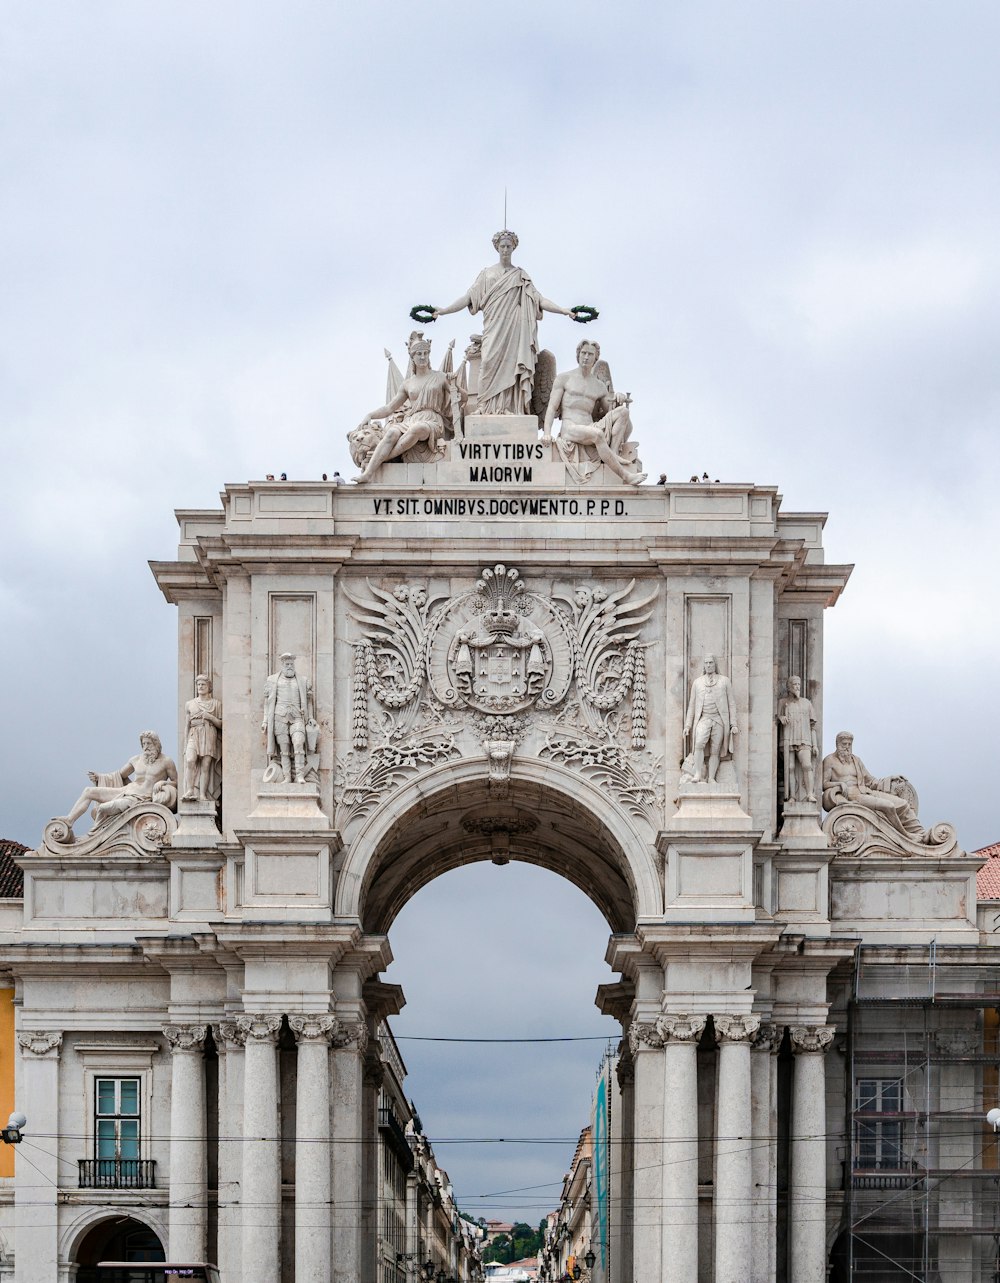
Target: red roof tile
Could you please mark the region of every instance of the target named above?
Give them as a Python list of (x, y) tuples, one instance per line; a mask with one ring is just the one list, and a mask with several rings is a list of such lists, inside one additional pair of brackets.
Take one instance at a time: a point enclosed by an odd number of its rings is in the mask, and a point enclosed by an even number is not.
[(0, 839), (0, 898), (23, 899), (23, 870), (14, 861), (14, 857), (29, 849), (21, 843), (7, 839)]
[(1000, 841), (987, 846), (973, 853), (985, 858), (986, 862), (977, 872), (977, 898), (981, 900), (1000, 900)]

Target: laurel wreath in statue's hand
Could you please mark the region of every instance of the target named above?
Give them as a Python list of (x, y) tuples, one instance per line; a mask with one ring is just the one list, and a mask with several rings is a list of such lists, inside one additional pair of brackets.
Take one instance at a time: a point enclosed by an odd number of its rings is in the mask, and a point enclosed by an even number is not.
[(423, 324), (431, 323), (436, 320), (435, 309), (430, 305), (417, 305), (410, 309), (409, 315), (411, 319), (418, 323)]
[(572, 314), (572, 319), (577, 322), (582, 323), (587, 323), (597, 319), (599, 315), (598, 309), (588, 305), (575, 305), (569, 309)]

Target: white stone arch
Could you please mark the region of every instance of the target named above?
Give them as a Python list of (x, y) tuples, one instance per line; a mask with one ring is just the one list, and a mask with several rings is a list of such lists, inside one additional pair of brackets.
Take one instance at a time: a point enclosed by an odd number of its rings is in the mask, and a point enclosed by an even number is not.
[(104, 1204), (81, 1209), (77, 1216), (67, 1221), (60, 1232), (59, 1259), (61, 1268), (75, 1264), (75, 1258), (83, 1241), (89, 1232), (104, 1221), (117, 1221), (125, 1218), (139, 1222), (155, 1233), (164, 1247), (164, 1251), (168, 1252), (168, 1240), (167, 1225), (163, 1215), (167, 1211), (148, 1207), (137, 1208), (131, 1205), (115, 1207)]
[[(516, 804), (519, 785), (542, 791), (561, 802), (568, 813), (581, 813), (593, 828), (602, 832), (614, 852), (617, 870), (629, 888), (634, 918), (627, 931), (640, 922), (663, 921), (663, 889), (651, 826), (635, 822), (611, 796), (582, 775), (549, 761), (529, 759), (514, 762), (510, 773), (509, 802)], [(484, 801), (488, 796), (483, 760), (466, 759), (442, 764), (422, 773), (388, 795), (365, 819), (351, 841), (336, 882), (334, 916), (364, 924), (366, 896), (379, 871), (383, 855), (405, 816), (460, 790), (479, 790)], [(545, 859), (533, 861), (545, 865)]]

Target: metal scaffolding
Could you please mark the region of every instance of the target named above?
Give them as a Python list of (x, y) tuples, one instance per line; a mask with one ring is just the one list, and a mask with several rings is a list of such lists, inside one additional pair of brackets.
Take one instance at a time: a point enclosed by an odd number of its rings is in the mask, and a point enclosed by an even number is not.
[(998, 1021), (1000, 970), (987, 949), (935, 947), (925, 949), (865, 946), (858, 949), (848, 1012), (847, 1154), (845, 1164), (845, 1227), (835, 1248), (832, 1278), (857, 1283), (894, 1283), (906, 1279), (930, 1283), (1000, 1283), (1000, 1171), (997, 1136), (984, 1120), (987, 1110), (1000, 1103)]

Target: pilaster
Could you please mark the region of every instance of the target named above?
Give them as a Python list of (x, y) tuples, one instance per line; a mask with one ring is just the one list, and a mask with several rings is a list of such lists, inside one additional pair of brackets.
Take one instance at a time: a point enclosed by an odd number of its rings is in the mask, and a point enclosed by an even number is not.
[(180, 1261), (199, 1261), (207, 1259), (207, 1168), (206, 1089), (204, 1067), (204, 1046), (208, 1027), (203, 1024), (171, 1024), (164, 1027), (164, 1035), (171, 1049), (171, 1104), (169, 1218), (168, 1259)]

